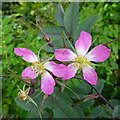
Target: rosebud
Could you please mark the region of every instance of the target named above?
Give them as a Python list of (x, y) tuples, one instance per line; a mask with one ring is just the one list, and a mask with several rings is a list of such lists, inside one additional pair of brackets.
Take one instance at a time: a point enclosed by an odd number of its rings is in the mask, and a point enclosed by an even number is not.
[(51, 47), (53, 47), (53, 45), (52, 41), (51, 41), (49, 36), (48, 35), (44, 35), (44, 38), (46, 42), (50, 42), (47, 44)]

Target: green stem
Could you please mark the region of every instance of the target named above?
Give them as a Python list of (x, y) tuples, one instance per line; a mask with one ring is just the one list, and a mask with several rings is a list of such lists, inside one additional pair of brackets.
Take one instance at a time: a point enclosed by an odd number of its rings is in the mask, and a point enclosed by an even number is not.
[(70, 42), (67, 37), (65, 33), (64, 34), (64, 30), (63, 33), (69, 43), (73, 50), (76, 55), (78, 55), (75, 49)]
[(51, 41), (47, 43), (40, 48), (38, 54), (38, 60), (40, 61), (39, 57), (41, 49), (50, 43)]
[(57, 83), (58, 83), (63, 86), (70, 90), (72, 92), (74, 92), (72, 93), (76, 95), (79, 100), (81, 98), (71, 89), (57, 80), (56, 79)]
[(106, 100), (95, 87), (86, 80), (82, 78), (78, 77), (75, 77), (73, 78), (80, 79), (86, 82), (96, 91), (100, 98), (102, 98), (113, 110), (114, 108), (111, 104), (111, 103)]
[(115, 69), (117, 68), (106, 66), (98, 64), (90, 63), (91, 65), (104, 67)]
[(64, 50), (55, 55), (54, 55), (48, 59), (43, 62), (42, 64), (44, 64), (50, 60), (57, 55), (67, 50), (68, 49)]

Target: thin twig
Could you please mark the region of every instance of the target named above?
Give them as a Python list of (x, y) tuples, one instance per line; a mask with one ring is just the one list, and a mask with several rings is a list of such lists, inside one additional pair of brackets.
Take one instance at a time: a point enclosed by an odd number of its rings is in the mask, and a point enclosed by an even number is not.
[[(60, 87), (54, 99), (53, 100), (54, 103), (61, 89), (61, 87)], [(52, 110), (51, 109), (49, 120), (51, 119), (53, 111), (53, 107)]]
[(91, 44), (93, 44), (96, 40), (95, 38)]
[(38, 86), (33, 88), (34, 90), (40, 88), (42, 86), (40, 85)]
[(73, 36), (71, 35), (68, 36), (74, 41)]
[(28, 42), (27, 44), (26, 40), (24, 40), (26, 45), (27, 49), (29, 49)]
[(115, 108), (111, 105), (112, 104), (108, 102), (99, 92), (95, 87), (86, 80), (82, 78), (78, 77), (73, 77), (75, 78), (83, 80), (86, 82), (96, 91), (100, 98), (101, 98), (113, 109)]
[[(61, 87), (60, 87), (54, 99), (53, 98), (54, 103), (61, 89)], [(51, 119), (51, 118), (53, 111), (53, 107), (52, 110), (51, 110), (49, 119)]]
[(51, 120), (52, 115), (53, 111), (53, 109), (52, 107), (50, 114), (49, 120)]
[(36, 26), (36, 27), (40, 29), (40, 30), (44, 36), (44, 38), (46, 42), (51, 42), (48, 44), (51, 48), (52, 46), (52, 48), (55, 52), (54, 46), (51, 40), (50, 41), (50, 37), (46, 34), (44, 32), (41, 27), (41, 26), (38, 25), (40, 24), (35, 24), (32, 22), (31, 21), (32, 24)]
[(63, 48), (67, 48), (68, 50), (68, 48), (65, 42), (64, 37), (65, 36), (62, 36), (63, 46)]
[(110, 116), (113, 117), (112, 113), (104, 106), (97, 100), (95, 99), (96, 102), (103, 107)]
[(81, 99), (77, 102), (75, 103), (74, 103), (72, 107), (76, 106), (77, 104), (85, 100), (85, 98)]
[(61, 89), (61, 87), (60, 87), (53, 101), (55, 101)]
[(120, 39), (115, 39), (109, 42), (101, 44), (103, 45), (106, 45), (113, 42), (120, 40)]

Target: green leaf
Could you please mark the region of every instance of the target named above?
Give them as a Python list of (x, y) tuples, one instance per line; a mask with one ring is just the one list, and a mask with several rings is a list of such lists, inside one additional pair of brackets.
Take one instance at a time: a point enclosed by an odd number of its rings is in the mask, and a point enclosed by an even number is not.
[(80, 88), (81, 86), (82, 90), (83, 88), (86, 95), (87, 94), (90, 92), (91, 88), (91, 86), (87, 83), (84, 81), (82, 81), (81, 84)]
[(75, 91), (80, 94), (88, 94), (91, 89), (91, 88), (86, 82), (82, 81), (82, 85), (81, 83), (80, 85), (70, 88), (74, 90), (72, 91)]
[(9, 55), (8, 59), (9, 63), (15, 64), (13, 63), (17, 61), (18, 64), (18, 60), (15, 59), (15, 54), (13, 53)]
[(8, 54), (11, 53), (15, 54), (13, 52), (14, 44), (10, 44), (9, 47), (8, 45), (6, 49)]
[(47, 108), (52, 109), (54, 103), (53, 100), (54, 98), (51, 96), (49, 96), (44, 102), (43, 109)]
[(120, 111), (119, 107), (120, 109), (120, 105), (118, 105), (114, 108), (113, 113), (114, 114), (112, 114), (114, 118), (118, 118), (119, 117), (120, 119)]
[[(73, 103), (70, 96), (64, 91), (65, 92), (62, 92), (60, 91), (58, 96), (57, 97), (55, 102), (54, 103), (53, 109), (54, 117), (57, 118), (79, 118), (79, 114), (77, 112), (74, 108), (72, 108)], [(56, 88), (53, 93), (52, 96), (55, 97), (59, 89)]]
[(5, 38), (5, 42), (6, 44), (10, 43), (13, 37), (13, 35), (12, 34), (8, 34)]
[(56, 118), (79, 118), (79, 115), (77, 111), (73, 108), (66, 102), (62, 100), (58, 99), (60, 100), (56, 100), (55, 102), (53, 111), (55, 119)]
[(7, 16), (3, 18), (2, 22), (2, 26), (4, 26), (8, 24), (11, 20), (11, 16)]
[[(18, 97), (16, 98), (15, 99), (15, 100), (18, 106), (19, 106), (23, 109), (25, 110), (29, 110), (30, 112), (28, 116), (28, 118), (32, 116), (34, 113), (35, 117), (35, 118), (39, 118), (39, 115), (38, 110), (34, 103), (30, 102), (27, 104), (26, 104), (28, 100), (28, 99), (25, 101), (24, 102), (20, 101)], [(41, 92), (37, 91), (35, 92), (33, 92), (35, 93), (30, 96), (35, 102), (38, 106), (40, 109), (41, 107), (43, 96), (45, 94), (41, 93), (38, 97), (35, 98), (33, 98)]]
[(59, 3), (55, 11), (55, 18), (60, 25), (64, 27), (64, 10), (61, 3)]
[[(63, 42), (62, 39), (58, 39), (60, 40), (52, 40), (52, 42), (54, 46), (55, 49), (58, 49), (63, 48), (64, 44), (63, 46)], [(69, 49), (72, 49), (70, 45), (67, 40), (64, 40), (64, 41), (66, 45)], [(48, 46), (47, 47), (47, 51), (52, 52), (54, 52), (52, 48)]]
[(48, 110), (43, 110), (42, 114), (42, 118), (49, 118), (50, 117), (50, 113), (48, 112), (46, 111)]
[(33, 110), (28, 114), (27, 118), (40, 118), (39, 115), (38, 110), (37, 112), (37, 108), (32, 108)]
[(14, 44), (10, 44), (10, 45), (3, 47), (2, 48), (2, 54), (6, 54), (13, 53)]
[(15, 88), (15, 84), (13, 83), (10, 84), (9, 82), (9, 85), (7, 89), (7, 98), (8, 96), (9, 98), (12, 93), (14, 88)]
[(33, 31), (30, 31), (27, 36), (26, 41), (30, 41), (29, 42), (32, 40), (34, 32), (33, 34)]
[(70, 4), (67, 8), (64, 15), (64, 23), (65, 27), (68, 32), (68, 33), (72, 35), (75, 31), (77, 27), (78, 23), (79, 11), (79, 3), (77, 2), (74, 2), (70, 3)]
[(110, 62), (111, 66), (118, 70), (118, 65), (114, 59), (112, 58), (110, 58)]
[[(55, 26), (51, 25), (52, 26), (47, 26), (42, 28), (42, 29), (45, 33), (46, 34), (51, 38), (54, 39), (61, 39), (62, 37), (63, 31), (64, 31), (66, 35), (67, 33), (67, 31), (63, 28), (59, 26)], [(38, 37), (42, 38), (43, 37), (44, 37), (41, 31), (38, 31)]]
[(117, 56), (118, 52), (118, 48), (119, 46), (117, 41), (116, 44), (114, 44), (116, 43), (112, 44), (113, 54), (114, 52)]
[(79, 38), (81, 31), (85, 31), (89, 33), (91, 33), (92, 28), (98, 17), (98, 14), (96, 14), (94, 15), (89, 17), (82, 22), (79, 27), (75, 32), (74, 37), (73, 35), (74, 41), (75, 44), (75, 41)]
[[(120, 105), (120, 100), (114, 99), (113, 99), (109, 100), (109, 101), (113, 107), (117, 107), (115, 106)], [(107, 104), (105, 105), (110, 109), (108, 110), (112, 110), (110, 106)]]
[(80, 107), (81, 106), (74, 106), (74, 110), (75, 108), (78, 113), (80, 117), (81, 118), (85, 118), (85, 115), (83, 111)]
[[(27, 117), (27, 118), (31, 119), (29, 118), (39, 118), (39, 120), (41, 120), (37, 111), (37, 109), (35, 109), (35, 110), (29, 113)], [(43, 112), (41, 112), (42, 118), (50, 118), (49, 117), (50, 113), (46, 112), (46, 110), (43, 110)], [(43, 120), (44, 119), (42, 119), (42, 120)]]
[(3, 33), (5, 34), (7, 34), (12, 30), (13, 24), (13, 23), (8, 25), (3, 29)]
[[(84, 96), (84, 95), (88, 93), (88, 91), (83, 88), (82, 85), (79, 85), (75, 87), (70, 88), (76, 93), (76, 94), (80, 96), (81, 100)], [(72, 93), (70, 93), (70, 96), (73, 98), (78, 98)]]
[[(66, 91), (63, 91), (62, 93), (61, 91), (56, 99), (57, 100), (61, 99), (59, 100), (64, 101), (68, 104), (72, 106), (73, 104), (71, 97), (68, 95)], [(58, 91), (58, 89), (55, 89), (54, 93), (53, 94), (54, 97), (57, 93)]]
[[(86, 82), (82, 81), (83, 82), (79, 85), (72, 87), (70, 87), (80, 98), (81, 99), (85, 97), (85, 95), (86, 95), (90, 92), (91, 88)], [(77, 99), (76, 95), (75, 95), (71, 92), (69, 90), (65, 89), (68, 94), (73, 98), (76, 98)], [(74, 81), (75, 81), (77, 80), (73, 80), (72, 85), (74, 85)], [(69, 81), (68, 81), (67, 85), (71, 86), (70, 85), (69, 83), (68, 85)], [(74, 77), (73, 79), (75, 79)], [(79, 79), (79, 81), (80, 81), (80, 80)], [(71, 81), (70, 80), (70, 82), (71, 82)]]
[(19, 106), (23, 109), (28, 111), (29, 109), (30, 111), (30, 107), (27, 103), (26, 105), (27, 101), (24, 102), (20, 101), (18, 97), (16, 97), (15, 100), (18, 106)]
[[(97, 83), (97, 85), (95, 86), (100, 93), (101, 93), (104, 87), (104, 80), (100, 79)], [(97, 91), (93, 90), (93, 94), (96, 94), (96, 92)]]
[[(30, 102), (27, 104), (26, 104), (28, 100), (27, 100), (23, 102), (18, 99), (20, 98), (15, 98), (15, 100), (18, 106), (19, 106), (23, 109), (25, 110), (29, 110), (30, 112), (27, 117), (28, 118), (39, 118), (39, 115), (37, 107), (31, 102)], [(41, 92), (37, 91), (35, 92), (33, 92), (35, 93), (30, 96), (35, 102), (38, 106), (40, 110), (41, 107), (44, 94), (44, 93), (39, 94), (41, 95), (37, 95)], [(43, 111), (44, 113), (44, 109), (48, 108), (51, 109), (53, 108), (53, 98), (54, 97), (50, 96), (44, 101), (43, 107)], [(34, 98), (35, 97), (37, 98)]]
[(97, 107), (95, 107), (92, 111), (89, 116), (89, 118), (95, 118), (99, 116), (103, 113), (104, 113), (104, 108), (103, 108), (99, 106)]
[(120, 100), (115, 99), (111, 99), (113, 100), (110, 100), (110, 103), (114, 106), (118, 106), (116, 105), (120, 104)]
[(85, 109), (92, 106), (94, 104), (94, 100), (89, 100), (91, 101), (84, 101), (86, 102), (83, 101), (78, 104), (77, 104), (81, 109)]

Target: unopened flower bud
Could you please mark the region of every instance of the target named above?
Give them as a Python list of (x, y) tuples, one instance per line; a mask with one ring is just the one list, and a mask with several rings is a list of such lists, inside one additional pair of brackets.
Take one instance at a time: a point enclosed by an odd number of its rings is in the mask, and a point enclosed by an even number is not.
[(53, 44), (51, 40), (50, 43), (48, 45), (51, 47), (53, 47)]
[(45, 35), (44, 38), (46, 42), (50, 42), (50, 37), (47, 35)]
[(46, 42), (50, 42), (47, 44), (51, 47), (53, 47), (53, 45), (52, 41), (51, 41), (49, 36), (45, 35), (44, 37)]

